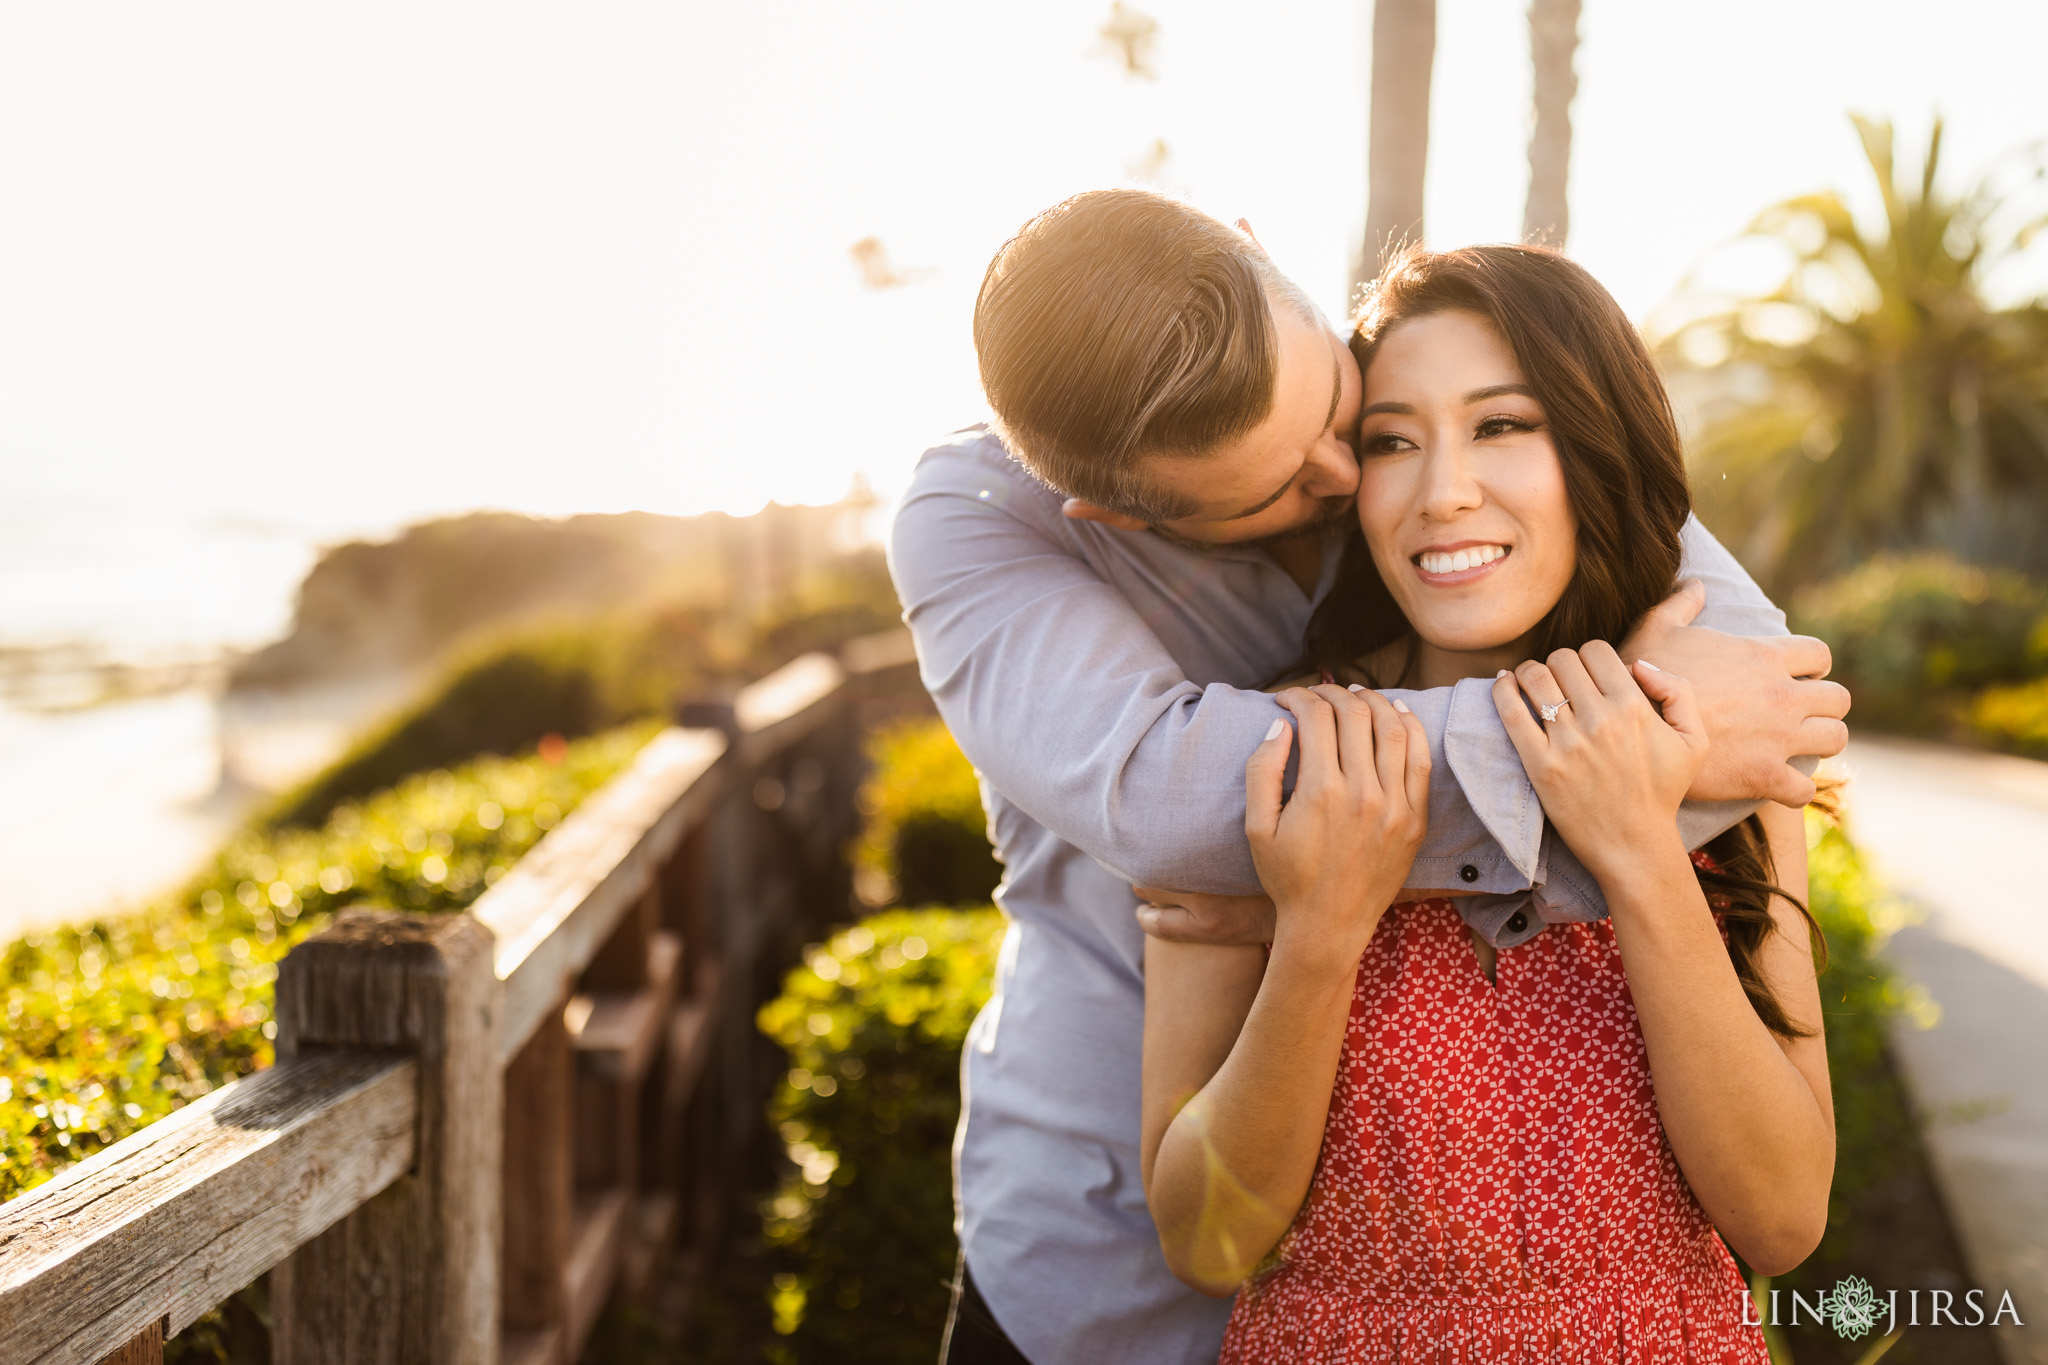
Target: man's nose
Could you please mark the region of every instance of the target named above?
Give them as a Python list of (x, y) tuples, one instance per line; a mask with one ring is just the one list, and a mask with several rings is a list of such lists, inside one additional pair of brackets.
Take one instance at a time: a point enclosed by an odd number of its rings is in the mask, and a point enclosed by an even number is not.
[(1309, 456), (1308, 467), (1300, 484), (1303, 492), (1316, 497), (1349, 496), (1356, 493), (1360, 483), (1359, 468), (1355, 454), (1350, 447), (1334, 436), (1329, 436), (1318, 442)]

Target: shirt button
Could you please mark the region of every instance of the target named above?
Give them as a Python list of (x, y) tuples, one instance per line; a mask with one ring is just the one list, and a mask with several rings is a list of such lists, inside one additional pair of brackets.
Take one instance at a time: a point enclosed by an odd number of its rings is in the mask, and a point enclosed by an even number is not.
[(1479, 872), (1475, 865), (1467, 864), (1460, 868), (1459, 875), (1462, 880), (1467, 883), (1474, 883), (1478, 878)]
[(1512, 933), (1519, 933), (1527, 927), (1527, 918), (1525, 912), (1517, 911), (1506, 923), (1506, 929)]

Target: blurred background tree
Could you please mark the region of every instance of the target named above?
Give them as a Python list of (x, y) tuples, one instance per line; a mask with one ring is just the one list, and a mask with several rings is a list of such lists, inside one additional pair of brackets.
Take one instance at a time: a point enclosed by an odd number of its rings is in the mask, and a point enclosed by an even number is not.
[(1358, 284), (1375, 277), (1391, 250), (1404, 243), (1423, 241), (1425, 172), (1427, 161), (1430, 95), (1436, 39), (1436, 0), (1375, 0), (1373, 11), (1369, 123), (1367, 225), (1354, 276)]
[(1530, 178), (1525, 204), (1523, 239), (1563, 248), (1569, 232), (1568, 183), (1571, 142), (1570, 110), (1577, 88), (1575, 61), (1581, 0), (1531, 0), (1528, 12), (1533, 83), (1533, 120), (1528, 152)]
[(2048, 541), (2039, 530), (2048, 501), (2048, 309), (2038, 300), (1999, 309), (1985, 299), (1985, 278), (2031, 243), (2045, 218), (2024, 210), (2043, 173), (2038, 154), (2022, 163), (2026, 185), (1997, 170), (1956, 196), (1941, 190), (1941, 124), (1937, 121), (1916, 177), (1897, 164), (1891, 124), (1858, 117), (1854, 121), (1883, 202), (1883, 222), (1866, 228), (1835, 191), (1800, 196), (1763, 210), (1748, 234), (1781, 250), (1789, 263), (1782, 284), (1751, 296), (1722, 300), (1667, 338), (1664, 349), (1675, 370), (1710, 377), (1692, 386), (1704, 422), (1692, 446), (1699, 511), (1774, 595), (1841, 572), (1880, 552), (1936, 548), (1968, 563), (2036, 571), (2048, 566)]

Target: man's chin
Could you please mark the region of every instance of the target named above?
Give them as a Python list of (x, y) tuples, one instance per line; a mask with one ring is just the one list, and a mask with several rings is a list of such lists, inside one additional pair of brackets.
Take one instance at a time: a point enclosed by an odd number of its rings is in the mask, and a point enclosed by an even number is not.
[(1324, 499), (1320, 509), (1311, 520), (1299, 526), (1240, 543), (1246, 545), (1266, 548), (1311, 537), (1320, 537), (1340, 528), (1355, 524), (1355, 500), (1351, 498)]

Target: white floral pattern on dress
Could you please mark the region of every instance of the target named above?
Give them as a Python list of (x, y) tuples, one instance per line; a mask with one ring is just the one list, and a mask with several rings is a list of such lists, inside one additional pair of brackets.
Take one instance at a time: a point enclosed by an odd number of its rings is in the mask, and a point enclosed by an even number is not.
[(1747, 1287), (1678, 1168), (1657, 1114), (1645, 1049), (1609, 921), (1559, 924), (1498, 956), (1494, 983), (1484, 976), (1463, 923), (1447, 899), (1392, 906), (1362, 958), (1319, 1165), (1306, 1201), (1270, 1266), (1238, 1295), (1221, 1356), (1226, 1365), (1375, 1362), (1441, 1365), (1666, 1365), (1670, 1362), (1768, 1365), (1760, 1329), (1743, 1324)]

